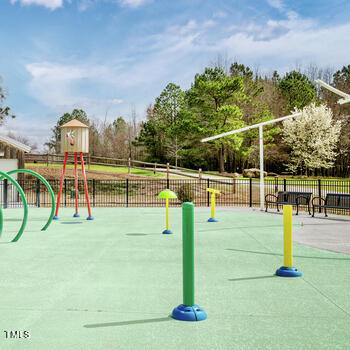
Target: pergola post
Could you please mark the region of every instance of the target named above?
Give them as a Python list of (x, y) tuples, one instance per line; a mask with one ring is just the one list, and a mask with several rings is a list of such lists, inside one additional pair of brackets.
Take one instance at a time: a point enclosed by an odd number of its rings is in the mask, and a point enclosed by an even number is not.
[(261, 125), (259, 125), (259, 144), (260, 164), (260, 208), (263, 212), (264, 208), (264, 160), (263, 141), (263, 126)]

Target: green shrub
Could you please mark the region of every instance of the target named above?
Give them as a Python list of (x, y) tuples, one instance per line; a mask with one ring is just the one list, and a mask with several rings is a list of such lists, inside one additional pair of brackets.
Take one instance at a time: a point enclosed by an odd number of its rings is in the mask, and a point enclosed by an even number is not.
[(194, 191), (191, 185), (189, 184), (184, 184), (178, 189), (176, 195), (177, 193), (178, 199), (182, 202), (180, 203), (189, 202), (193, 202), (195, 197)]

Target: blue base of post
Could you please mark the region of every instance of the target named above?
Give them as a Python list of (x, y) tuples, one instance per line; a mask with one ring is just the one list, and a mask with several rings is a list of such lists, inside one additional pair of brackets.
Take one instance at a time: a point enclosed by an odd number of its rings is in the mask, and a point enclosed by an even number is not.
[(166, 234), (171, 234), (174, 233), (170, 230), (165, 230), (161, 233)]
[(178, 307), (174, 308), (174, 309), (172, 313), (172, 318), (183, 321), (201, 321), (206, 319), (207, 318), (207, 314), (206, 313), (202, 308), (195, 304), (196, 305), (190, 306), (186, 306), (182, 304), (181, 303)]
[(301, 271), (294, 267), (286, 267), (282, 266), (276, 271), (276, 275), (282, 277), (298, 277), (302, 276), (302, 275)]
[(59, 217), (57, 216), (53, 216), (53, 220), (59, 220)]
[(79, 217), (81, 216), (77, 213), (76, 213), (72, 216), (75, 217)]
[(212, 218), (208, 219), (208, 222), (218, 222), (219, 220), (215, 218)]
[(92, 216), (88, 216), (86, 220), (94, 220), (94, 217)]

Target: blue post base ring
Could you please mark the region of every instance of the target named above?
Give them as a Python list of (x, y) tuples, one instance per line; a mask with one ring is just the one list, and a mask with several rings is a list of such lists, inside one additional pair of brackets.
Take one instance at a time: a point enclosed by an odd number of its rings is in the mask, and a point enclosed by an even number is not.
[(207, 318), (207, 314), (206, 313), (202, 308), (195, 304), (196, 305), (190, 306), (186, 306), (182, 304), (181, 304), (175, 308), (174, 309), (172, 313), (172, 318), (183, 321), (201, 321), (206, 319)]
[(276, 271), (276, 275), (282, 277), (298, 277), (302, 276), (302, 273), (297, 268), (293, 267), (286, 267), (282, 266)]
[(170, 230), (165, 230), (161, 233), (166, 234), (171, 234), (174, 233)]
[(88, 216), (86, 220), (94, 220), (94, 217), (92, 216)]
[(75, 217), (79, 217), (81, 216), (77, 213), (76, 213), (72, 216)]
[(219, 220), (215, 218), (212, 218), (208, 219), (208, 222), (218, 222)]
[(53, 220), (59, 220), (59, 217), (57, 216), (53, 216)]

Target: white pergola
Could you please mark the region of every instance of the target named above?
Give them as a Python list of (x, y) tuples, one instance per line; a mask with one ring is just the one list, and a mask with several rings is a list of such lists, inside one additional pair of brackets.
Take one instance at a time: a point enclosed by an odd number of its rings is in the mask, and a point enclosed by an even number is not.
[[(254, 125), (231, 131), (210, 137), (202, 139), (201, 142), (206, 142), (220, 138), (230, 135), (242, 132), (255, 128), (259, 128), (259, 143), (260, 165), (260, 206), (261, 210), (264, 210), (264, 163), (263, 140), (263, 126), (266, 125), (282, 121), (287, 119), (301, 116), (303, 112), (299, 112), (286, 116), (268, 121), (260, 123)], [(327, 84), (321, 80), (316, 80), (317, 83), (323, 87), (339, 95), (343, 98), (338, 101), (339, 105), (340, 104), (350, 103), (350, 95), (343, 92)]]
[(344, 98), (338, 100), (338, 103), (341, 104), (349, 103), (350, 101), (350, 95), (341, 91), (326, 83), (319, 79), (315, 81), (321, 86), (325, 88), (342, 97)]
[(261, 210), (264, 210), (264, 163), (263, 140), (263, 126), (282, 121), (288, 119), (301, 116), (303, 114), (301, 113), (296, 113), (286, 116), (268, 121), (260, 123), (254, 125), (231, 131), (214, 136), (202, 139), (201, 142), (206, 142), (220, 138), (230, 135), (235, 134), (256, 128), (259, 128), (259, 143), (260, 165), (260, 206)]

